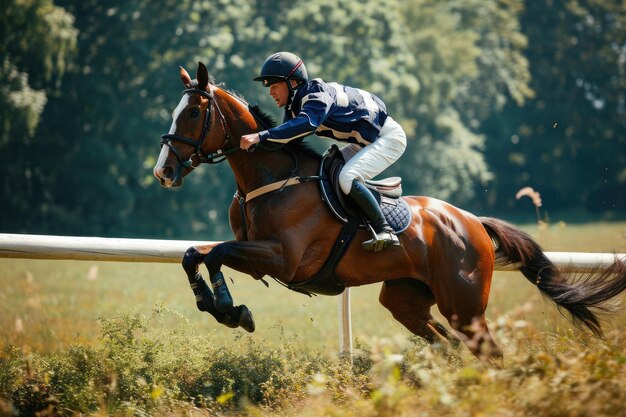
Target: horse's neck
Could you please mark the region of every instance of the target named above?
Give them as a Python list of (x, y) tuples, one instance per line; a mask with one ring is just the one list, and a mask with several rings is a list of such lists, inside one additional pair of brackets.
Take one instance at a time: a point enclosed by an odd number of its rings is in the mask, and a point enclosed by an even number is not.
[(244, 195), (263, 186), (279, 181), (284, 180), (292, 176), (302, 175), (302, 173), (307, 171), (302, 169), (309, 165), (301, 155), (294, 154), (295, 158), (283, 150), (268, 151), (264, 149), (257, 149), (252, 153), (242, 151), (229, 155), (228, 161), (234, 173), (238, 188)]
[[(245, 194), (262, 186), (288, 177), (295, 166), (292, 158), (284, 152), (280, 151), (270, 152), (259, 149), (251, 153), (243, 151), (235, 152), (227, 156), (227, 160), (235, 176), (238, 190)], [(224, 103), (222, 110), (228, 126), (229, 134), (233, 146), (238, 146), (242, 135), (263, 130), (263, 128), (249, 110), (247, 104), (224, 91), (216, 89), (220, 104)]]

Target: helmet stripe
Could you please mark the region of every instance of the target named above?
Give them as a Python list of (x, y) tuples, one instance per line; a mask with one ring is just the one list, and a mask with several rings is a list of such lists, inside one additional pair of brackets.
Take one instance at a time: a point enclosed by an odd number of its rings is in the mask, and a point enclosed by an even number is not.
[(304, 61), (300, 60), (298, 62), (285, 78), (287, 78), (291, 77), (296, 70), (304, 63), (302, 62)]

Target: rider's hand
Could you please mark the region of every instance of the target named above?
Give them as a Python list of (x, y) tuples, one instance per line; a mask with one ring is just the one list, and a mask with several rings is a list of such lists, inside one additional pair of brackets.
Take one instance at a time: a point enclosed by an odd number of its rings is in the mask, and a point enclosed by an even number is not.
[(258, 133), (254, 133), (254, 134), (243, 135), (240, 140), (240, 148), (247, 151), (248, 150), (254, 145), (260, 142), (260, 138)]

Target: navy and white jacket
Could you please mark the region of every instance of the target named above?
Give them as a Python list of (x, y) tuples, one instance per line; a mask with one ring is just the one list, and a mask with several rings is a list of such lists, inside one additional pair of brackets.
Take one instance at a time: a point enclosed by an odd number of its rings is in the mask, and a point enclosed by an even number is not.
[(315, 133), (316, 135), (366, 146), (376, 140), (387, 117), (386, 105), (376, 96), (366, 91), (335, 83), (327, 83), (320, 79), (313, 79), (297, 88), (294, 93), (291, 102), (285, 109), (285, 115), (283, 124), (259, 133), (261, 142), (267, 141), (285, 143)]

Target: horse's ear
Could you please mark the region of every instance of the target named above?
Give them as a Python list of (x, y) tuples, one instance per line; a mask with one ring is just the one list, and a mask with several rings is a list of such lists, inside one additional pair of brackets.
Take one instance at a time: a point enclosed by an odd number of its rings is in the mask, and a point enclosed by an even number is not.
[(191, 88), (191, 84), (192, 82), (190, 77), (187, 71), (181, 66), (180, 69), (180, 77), (182, 81), (186, 88)]
[(196, 78), (198, 82), (198, 88), (204, 90), (206, 90), (207, 84), (208, 86), (209, 78), (208, 71), (205, 65), (201, 62), (199, 62), (198, 65), (196, 76)]

